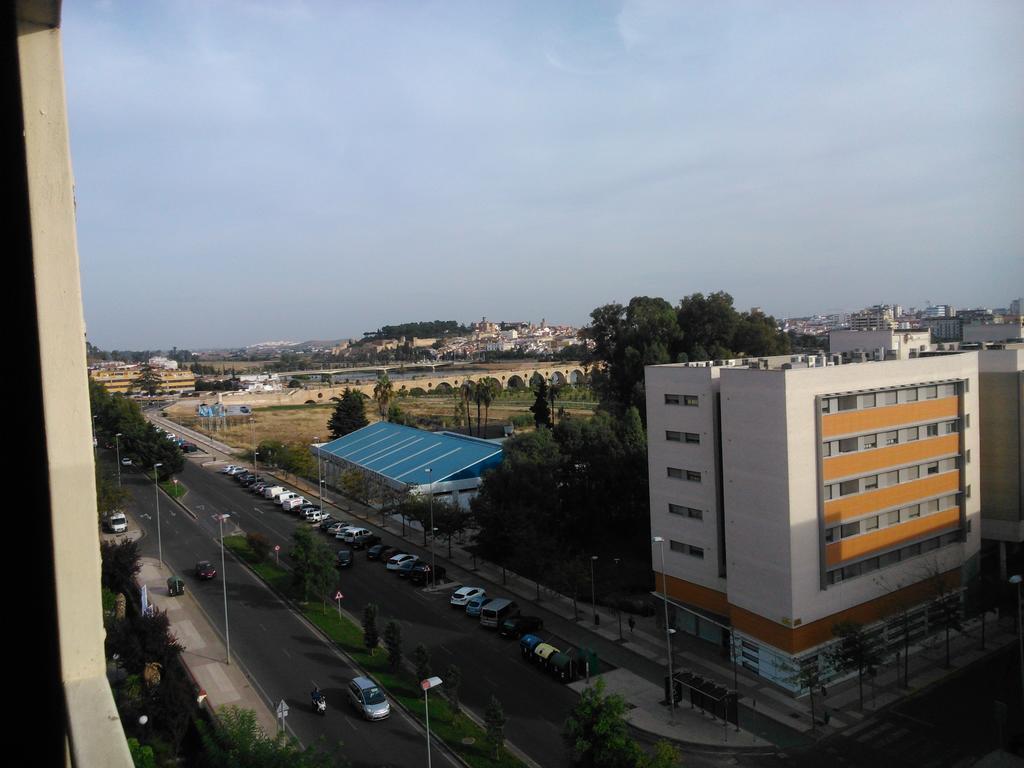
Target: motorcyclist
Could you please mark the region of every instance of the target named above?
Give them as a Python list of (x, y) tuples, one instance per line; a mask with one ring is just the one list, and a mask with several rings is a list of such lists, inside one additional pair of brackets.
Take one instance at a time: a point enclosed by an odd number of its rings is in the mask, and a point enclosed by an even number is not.
[(321, 701), (324, 697), (318, 686), (314, 686), (314, 688), (311, 694), (312, 701), (314, 705)]

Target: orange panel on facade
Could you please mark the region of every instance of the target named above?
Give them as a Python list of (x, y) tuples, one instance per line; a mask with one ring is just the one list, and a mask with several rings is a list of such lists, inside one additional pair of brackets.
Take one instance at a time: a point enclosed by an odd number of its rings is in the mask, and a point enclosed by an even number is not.
[(885, 550), (927, 534), (958, 525), (960, 520), (960, 508), (951, 508), (924, 517), (918, 518), (871, 533), (842, 540), (826, 546), (826, 562), (829, 567), (875, 552)]
[[(667, 576), (667, 592), (670, 599), (707, 610), (712, 613), (725, 617), (729, 615), (729, 606), (726, 594), (673, 576)], [(655, 585), (658, 592), (663, 590), (661, 572), (655, 572)]]
[(946, 473), (930, 476), (914, 481), (836, 499), (825, 502), (825, 518), (826, 526), (834, 525), (848, 519), (865, 515), (873, 511), (902, 506), (916, 501), (945, 493), (957, 493), (960, 489), (960, 470), (955, 470)]
[(919, 440), (912, 442), (826, 458), (823, 462), (823, 475), (826, 482), (837, 478), (860, 475), (875, 471), (957, 453), (959, 452), (959, 435), (952, 434), (938, 437)]
[(959, 414), (959, 398), (955, 396), (944, 398), (824, 415), (822, 417), (822, 434), (825, 438), (897, 427), (897, 426), (946, 418), (956, 418)]

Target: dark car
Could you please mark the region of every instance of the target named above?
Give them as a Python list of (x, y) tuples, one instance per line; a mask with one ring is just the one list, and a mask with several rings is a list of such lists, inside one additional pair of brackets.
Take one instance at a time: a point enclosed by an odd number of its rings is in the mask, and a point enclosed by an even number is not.
[(536, 632), (543, 629), (543, 620), (539, 617), (518, 614), (507, 618), (503, 621), (499, 628), (499, 633), (504, 636), (509, 637), (518, 638), (524, 634)]
[(440, 583), (444, 581), (446, 573), (445, 568), (439, 565), (434, 566), (433, 571), (433, 578), (431, 578), (432, 569), (429, 563), (424, 561), (419, 561), (413, 565), (408, 575), (410, 582), (416, 584), (421, 584)]
[(398, 551), (395, 547), (384, 544), (378, 544), (367, 548), (367, 559), (385, 562), (394, 554)]
[(338, 551), (336, 558), (336, 567), (343, 568), (351, 567), (354, 563), (354, 555), (351, 549), (342, 549)]
[(198, 446), (190, 442), (186, 442), (182, 444), (181, 449), (185, 452), (190, 453), (198, 451)]
[(256, 476), (252, 476), (244, 479), (240, 481), (241, 486), (247, 488), (252, 486), (260, 482), (260, 479)]
[[(326, 532), (329, 527), (338, 521), (328, 514), (318, 525), (318, 529), (322, 532)], [(303, 504), (300, 508), (300, 515), (304, 516), (307, 509), (311, 510), (316, 508), (315, 505), (309, 504)]]
[(413, 569), (419, 560), (415, 555), (410, 555), (411, 559), (403, 561), (395, 570), (400, 578), (408, 578), (411, 574)]
[(217, 571), (210, 561), (203, 560), (197, 562), (195, 568), (195, 574), (197, 578), (204, 580), (209, 580), (215, 578)]
[(379, 544), (382, 541), (379, 535), (370, 533), (354, 537), (352, 543), (353, 549), (362, 549)]

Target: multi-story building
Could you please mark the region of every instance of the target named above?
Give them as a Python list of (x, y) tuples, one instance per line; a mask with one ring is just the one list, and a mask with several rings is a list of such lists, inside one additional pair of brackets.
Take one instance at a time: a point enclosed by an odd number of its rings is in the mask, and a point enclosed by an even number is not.
[[(90, 378), (104, 387), (108, 392), (126, 394), (138, 390), (139, 381), (143, 373), (140, 367), (114, 369), (93, 369), (89, 371)], [(195, 374), (188, 370), (154, 369), (152, 371), (159, 381), (159, 392), (164, 393), (179, 393), (195, 391)]]
[(854, 313), (849, 316), (849, 325), (851, 330), (860, 331), (891, 329), (895, 327), (895, 319), (898, 315), (890, 305), (877, 305)]
[(822, 357), (730, 361), (720, 366), (699, 363), (650, 366), (646, 372), (652, 534), (665, 540), (652, 554), (658, 589), (667, 591), (676, 628), (729, 646), (742, 665), (788, 688), (801, 665), (820, 663), (819, 654), (832, 640), (833, 625), (846, 620), (873, 627), (896, 646), (903, 638), (894, 630), (888, 639), (885, 620), (895, 612), (916, 611), (915, 638), (928, 630), (928, 604), (937, 597), (956, 600), (958, 587), (977, 565), (981, 529), (978, 434), (978, 358), (976, 352), (941, 357), (826, 366)]
[(903, 330), (892, 330), (887, 328), (874, 330), (833, 330), (829, 332), (829, 350), (831, 354), (847, 354), (857, 352), (862, 352), (873, 355), (879, 350), (883, 350), (886, 356), (898, 359), (907, 359), (928, 348), (931, 343), (931, 334), (929, 329)]

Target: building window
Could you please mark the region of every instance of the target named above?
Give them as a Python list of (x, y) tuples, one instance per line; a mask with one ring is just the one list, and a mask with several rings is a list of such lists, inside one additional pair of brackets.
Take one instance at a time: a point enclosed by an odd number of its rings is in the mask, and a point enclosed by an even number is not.
[(665, 436), (667, 441), (682, 442), (682, 433), (677, 431), (666, 431)]
[(700, 435), (697, 433), (691, 433), (687, 432), (683, 434), (685, 443), (690, 444), (700, 444)]
[(883, 487), (887, 487), (893, 485), (898, 484), (899, 480), (899, 471), (890, 471), (880, 475), (880, 485)]
[(681, 479), (684, 477), (684, 473), (682, 469), (673, 467), (667, 467), (667, 473), (668, 477), (677, 479)]
[(673, 514), (679, 515), (693, 519), (702, 520), (703, 518), (703, 512), (702, 510), (685, 506), (669, 503), (669, 512)]
[(936, 399), (938, 395), (937, 386), (927, 386), (921, 388), (921, 395), (922, 399)]
[(840, 483), (840, 496), (845, 496), (855, 494), (859, 492), (860, 488), (859, 480), (848, 480)]
[(918, 399), (918, 394), (916, 389), (904, 389), (899, 391), (898, 396), (898, 403), (916, 402)]
[(877, 435), (867, 435), (862, 438), (862, 449), (872, 449), (876, 448), (877, 444)]
[(681, 405), (681, 396), (677, 394), (664, 394), (664, 400), (666, 405)]
[(944, 434), (950, 434), (958, 432), (956, 422), (946, 422), (943, 426), (943, 430)]
[(841, 413), (843, 411), (856, 410), (858, 407), (858, 395), (846, 395), (838, 397), (838, 409)]
[(859, 439), (857, 438), (847, 438), (839, 440), (839, 453), (846, 453), (858, 451)]
[(879, 555), (879, 563), (880, 567), (886, 567), (898, 563), (901, 559), (899, 550)]
[(920, 504), (919, 507), (924, 514), (931, 514), (938, 511), (939, 507), (939, 499), (931, 499)]
[(938, 424), (931, 424), (926, 426), (926, 437), (934, 437), (938, 435)]
[(840, 531), (839, 527), (832, 527), (825, 530), (825, 541), (828, 545), (828, 543), (833, 543), (836, 539)]
[(864, 520), (864, 527), (865, 531), (870, 531), (879, 529), (879, 516), (874, 516)]
[(824, 486), (824, 498), (826, 501), (834, 498), (835, 491), (834, 486), (830, 484)]
[(915, 441), (919, 439), (919, 427), (910, 427), (905, 430), (905, 438), (907, 442)]
[(702, 548), (690, 545), (687, 552), (691, 556), (700, 559), (704, 559), (704, 549)]
[(692, 482), (698, 482), (698, 483), (702, 481), (702, 477), (701, 473), (697, 471), (687, 470), (686, 473), (686, 480)]
[(898, 435), (898, 431), (889, 431), (881, 434), (881, 439), (884, 445), (888, 446), (891, 445), (898, 444), (899, 440)]
[(911, 466), (899, 470), (900, 482), (907, 482), (917, 480), (920, 475), (920, 470), (918, 466)]
[(860, 534), (860, 521), (841, 525), (841, 535), (843, 539)]
[(932, 462), (925, 465), (926, 473), (927, 475), (931, 475), (938, 474), (939, 470), (939, 462)]
[(673, 551), (684, 553), (687, 551), (687, 544), (673, 540), (670, 540), (670, 549)]
[(878, 475), (872, 475), (864, 478), (864, 491), (869, 491), (874, 490), (878, 488)]
[(881, 393), (880, 397), (882, 405), (893, 405), (897, 403), (897, 393), (894, 391), (890, 391)]
[(683, 406), (697, 407), (699, 403), (698, 396), (692, 395), (683, 395)]
[(876, 398), (875, 394), (866, 394), (861, 397), (861, 408), (872, 408), (876, 406)]
[(884, 514), (883, 518), (884, 522), (887, 527), (898, 524), (900, 519), (900, 515), (899, 510), (894, 510)]
[(920, 505), (914, 505), (900, 510), (900, 518), (902, 522), (920, 517), (921, 513), (920, 509)]

